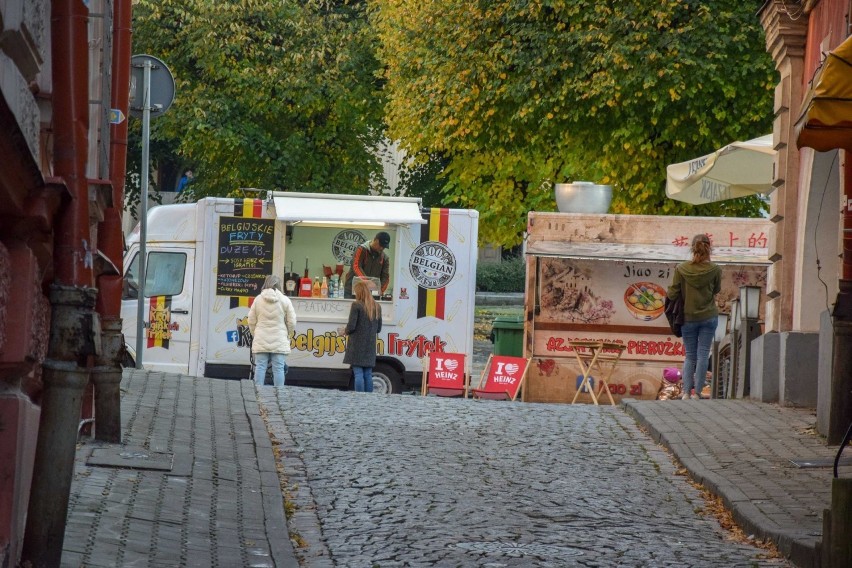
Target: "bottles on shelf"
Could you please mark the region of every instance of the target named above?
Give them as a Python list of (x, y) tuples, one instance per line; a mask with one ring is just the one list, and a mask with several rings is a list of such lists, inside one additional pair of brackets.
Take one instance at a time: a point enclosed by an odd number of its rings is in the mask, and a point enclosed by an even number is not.
[(305, 267), (304, 276), (300, 279), (299, 288), (299, 297), (312, 297), (312, 282), (309, 273), (308, 262), (308, 258), (306, 258), (306, 263)]
[(332, 271), (331, 276), (310, 276), (308, 259), (306, 257), (306, 264), (304, 274), (300, 279), (297, 274), (289, 273), (285, 274), (285, 278), (292, 277), (294, 281), (292, 285), (288, 285), (288, 296), (291, 289), (294, 295), (301, 297), (308, 297), (326, 299), (342, 299), (344, 296), (344, 282), (342, 277)]

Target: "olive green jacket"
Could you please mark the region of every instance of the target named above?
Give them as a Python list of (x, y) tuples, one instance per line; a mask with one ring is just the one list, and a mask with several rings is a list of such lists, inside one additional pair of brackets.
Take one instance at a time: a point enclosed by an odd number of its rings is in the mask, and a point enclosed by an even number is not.
[(668, 289), (667, 295), (670, 300), (676, 300), (683, 292), (684, 296), (684, 321), (701, 321), (719, 315), (715, 302), (715, 295), (721, 290), (721, 268), (716, 264), (711, 262), (695, 263), (687, 261), (677, 266), (672, 283)]

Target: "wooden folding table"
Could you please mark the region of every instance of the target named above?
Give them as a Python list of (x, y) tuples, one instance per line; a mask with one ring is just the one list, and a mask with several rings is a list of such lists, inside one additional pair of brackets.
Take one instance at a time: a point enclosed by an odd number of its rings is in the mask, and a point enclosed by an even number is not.
[[(568, 345), (572, 348), (581, 370), (583, 379), (578, 387), (571, 404), (575, 403), (580, 393), (587, 388), (595, 405), (599, 405), (598, 398), (602, 391), (606, 392), (611, 404), (615, 405), (608, 383), (626, 346), (620, 343), (605, 341), (581, 341), (568, 341)], [(589, 380), (593, 370), (598, 372), (599, 389), (597, 395)]]

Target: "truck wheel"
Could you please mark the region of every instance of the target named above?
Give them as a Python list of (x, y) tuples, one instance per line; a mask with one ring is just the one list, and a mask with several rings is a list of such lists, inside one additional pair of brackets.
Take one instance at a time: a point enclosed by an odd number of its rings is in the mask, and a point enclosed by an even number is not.
[(376, 393), (386, 394), (393, 393), (397, 394), (402, 392), (402, 381), (398, 372), (391, 366), (384, 363), (377, 363), (372, 372), (374, 391)]

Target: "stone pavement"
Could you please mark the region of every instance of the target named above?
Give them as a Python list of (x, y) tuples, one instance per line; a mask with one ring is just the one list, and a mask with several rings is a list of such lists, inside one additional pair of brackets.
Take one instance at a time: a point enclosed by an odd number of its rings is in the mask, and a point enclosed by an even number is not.
[(302, 543), (295, 551), (304, 566), (402, 567), (453, 566), (526, 567), (530, 566), (635, 567), (671, 566), (726, 567), (789, 566), (785, 560), (767, 557), (765, 550), (731, 539), (712, 516), (702, 512), (706, 506), (701, 494), (680, 475), (668, 454), (643, 433), (621, 407), (515, 403), (398, 395), (378, 395), (286, 387), (261, 389), (260, 404), (280, 453), (297, 515), (289, 527)]
[[(713, 518), (697, 513), (705, 506), (698, 492), (675, 473), (676, 466), (652, 439), (669, 448), (693, 477), (723, 499), (747, 534), (773, 539), (800, 566), (816, 566), (814, 550), (821, 535), (822, 510), (829, 506), (831, 467), (799, 469), (788, 460), (833, 459), (835, 452), (813, 433), (814, 412), (745, 401), (625, 401), (622, 408), (512, 403), (398, 395), (375, 395), (293, 387), (264, 387), (258, 395), (252, 382), (215, 380), (126, 369), (122, 387), (123, 444), (103, 444), (84, 438), (78, 446), (62, 562), (66, 567), (147, 566), (524, 566), (784, 566), (757, 548), (729, 540)], [(291, 514), (288, 525), (282, 493), (286, 493)], [(283, 467), (287, 482), (279, 480), (276, 467)], [(840, 475), (852, 475), (847, 465)]]
[[(624, 408), (655, 440), (669, 449), (695, 480), (721, 499), (743, 530), (759, 538), (774, 541), (782, 553), (799, 566), (818, 566), (818, 554), (822, 531), (823, 510), (830, 507), (833, 469), (826, 464), (833, 463), (838, 448), (828, 446), (814, 431), (816, 420), (815, 411), (742, 400), (662, 401), (631, 401), (624, 401)], [(822, 459), (823, 467), (797, 467), (793, 462), (807, 461), (817, 464)], [(840, 477), (852, 477), (852, 467), (844, 466), (839, 469)], [(847, 448), (842, 461), (847, 464), (852, 451)]]
[(78, 446), (61, 565), (69, 567), (188, 566), (211, 567), (269, 566), (288, 567), (298, 566), (287, 531), (283, 499), (270, 441), (258, 408), (254, 385), (250, 382), (217, 380), (126, 369), (122, 383), (122, 444), (104, 444), (83, 438)]

